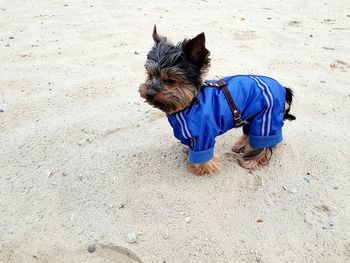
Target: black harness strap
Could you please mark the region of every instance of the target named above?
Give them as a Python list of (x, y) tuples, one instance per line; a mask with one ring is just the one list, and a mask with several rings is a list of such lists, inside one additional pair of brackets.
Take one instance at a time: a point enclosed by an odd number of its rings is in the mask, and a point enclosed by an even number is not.
[(208, 81), (204, 82), (204, 85), (207, 86), (221, 88), (223, 91), (227, 101), (230, 107), (233, 117), (235, 121), (236, 127), (239, 127), (245, 124), (245, 123), (246, 122), (242, 121), (241, 116), (235, 103), (227, 87), (227, 85), (224, 79), (221, 79), (216, 82), (210, 82)]

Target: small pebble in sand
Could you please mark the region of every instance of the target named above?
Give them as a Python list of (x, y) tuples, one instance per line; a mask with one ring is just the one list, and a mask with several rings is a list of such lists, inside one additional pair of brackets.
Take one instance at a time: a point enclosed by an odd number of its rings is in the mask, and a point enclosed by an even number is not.
[(297, 192), (297, 190), (293, 188), (294, 189), (292, 189), (289, 191), (293, 194), (296, 194)]
[(139, 55), (139, 54), (136, 50), (134, 53), (135, 55)]
[(81, 146), (85, 145), (86, 141), (87, 140), (82, 140), (77, 143), (80, 147)]
[(9, 47), (11, 45), (7, 44), (6, 43), (5, 47)]
[(285, 190), (287, 190), (287, 187), (283, 185), (282, 184), (282, 188)]
[(191, 219), (190, 217), (186, 217), (185, 220), (186, 223), (189, 223)]
[(333, 224), (335, 223), (331, 222), (328, 224), (332, 227), (335, 225)]
[(135, 243), (137, 240), (137, 234), (133, 232), (129, 233), (126, 237), (126, 242), (132, 244), (130, 243)]
[(90, 244), (87, 249), (88, 252), (90, 253), (94, 253), (96, 250), (96, 245), (94, 244)]
[(2, 109), (0, 109), (0, 112), (4, 112), (4, 110)]
[(125, 207), (125, 204), (124, 203), (120, 203), (118, 209), (121, 209)]
[(11, 39), (11, 40), (15, 38), (12, 36), (10, 36), (9, 39)]

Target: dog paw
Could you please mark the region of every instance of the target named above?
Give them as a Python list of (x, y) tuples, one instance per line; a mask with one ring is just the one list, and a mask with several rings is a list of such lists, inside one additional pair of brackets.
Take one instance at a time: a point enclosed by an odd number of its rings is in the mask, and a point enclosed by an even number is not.
[(237, 154), (244, 152), (245, 146), (246, 145), (234, 144), (231, 149), (231, 151)]
[(272, 148), (256, 149), (250, 148), (252, 149), (249, 149), (241, 155), (240, 156), (237, 161), (240, 166), (251, 171), (255, 170), (264, 166), (267, 166), (271, 158), (272, 154)]
[(220, 166), (221, 166), (218, 155), (216, 153), (213, 158), (207, 162), (198, 164), (190, 164), (188, 168), (191, 173), (198, 176), (206, 174), (212, 174), (220, 170)]
[(245, 151), (245, 147), (248, 145), (249, 137), (246, 135), (242, 135), (236, 143), (232, 146), (231, 150), (235, 153), (239, 154), (244, 152)]

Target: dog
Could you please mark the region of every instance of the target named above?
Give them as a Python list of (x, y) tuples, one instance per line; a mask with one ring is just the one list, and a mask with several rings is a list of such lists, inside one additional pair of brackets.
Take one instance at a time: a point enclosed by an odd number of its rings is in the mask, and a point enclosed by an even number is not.
[(204, 32), (191, 39), (185, 39), (175, 45), (164, 36), (158, 34), (156, 26), (154, 26), (152, 36), (155, 43), (148, 54), (145, 66), (147, 77), (144, 83), (140, 85), (139, 90), (140, 95), (149, 104), (165, 113), (173, 129), (175, 137), (185, 146), (184, 151), (188, 156), (190, 172), (196, 175), (211, 174), (220, 170), (220, 163), (218, 155), (214, 153), (215, 138), (233, 128), (242, 127), (243, 135), (232, 147), (232, 151), (236, 154), (239, 165), (250, 170), (267, 165), (272, 155), (272, 148), (282, 141), (282, 127), (285, 120), (295, 120), (295, 116), (290, 113), (293, 97), (293, 90), (284, 87), (275, 80), (269, 77), (254, 75), (244, 75), (230, 76), (219, 80), (203, 81), (210, 66), (210, 52), (206, 49)]

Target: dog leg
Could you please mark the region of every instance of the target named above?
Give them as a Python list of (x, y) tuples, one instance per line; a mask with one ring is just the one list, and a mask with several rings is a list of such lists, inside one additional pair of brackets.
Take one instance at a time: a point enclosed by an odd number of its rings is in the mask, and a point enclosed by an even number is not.
[(204, 163), (194, 164), (191, 163), (189, 166), (189, 170), (191, 173), (195, 175), (212, 174), (220, 170), (220, 165), (219, 156), (216, 154), (214, 154), (214, 157), (210, 160)]
[(272, 148), (269, 148), (255, 149), (248, 145), (245, 148), (243, 153), (239, 155), (238, 161), (239, 165), (244, 168), (246, 169), (253, 170), (263, 166), (267, 165), (272, 155)]
[(245, 135), (242, 135), (237, 142), (233, 145), (231, 150), (236, 153), (240, 153), (244, 152), (244, 148), (248, 145), (249, 136)]
[(183, 145), (182, 152), (186, 155), (188, 155), (189, 151), (189, 147), (185, 145)]

